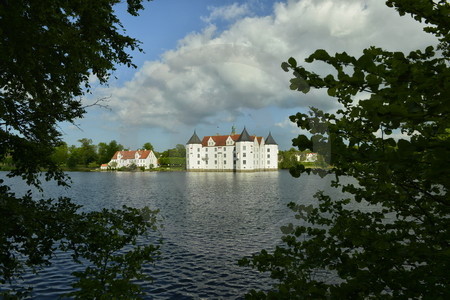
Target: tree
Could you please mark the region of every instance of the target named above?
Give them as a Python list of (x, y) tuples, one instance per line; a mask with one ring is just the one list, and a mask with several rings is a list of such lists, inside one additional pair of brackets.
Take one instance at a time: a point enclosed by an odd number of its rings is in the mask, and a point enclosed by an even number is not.
[(107, 163), (110, 161), (111, 157), (108, 156), (108, 146), (106, 143), (102, 142), (100, 142), (97, 146), (98, 161), (96, 162), (99, 164)]
[(146, 143), (141, 147), (146, 150), (150, 150), (153, 151), (154, 149), (153, 145), (149, 142)]
[(185, 147), (181, 144), (177, 144), (175, 148), (169, 149), (161, 153), (159, 160), (160, 165), (163, 166), (170, 166), (185, 167), (186, 163), (186, 152)]
[(180, 144), (178, 144), (174, 147), (176, 148), (169, 149), (165, 151), (160, 155), (163, 157), (186, 157), (186, 151), (184, 145)]
[[(299, 126), (309, 131), (312, 137), (300, 136), (292, 141), (301, 151), (314, 144), (333, 166), (329, 172), (309, 169), (300, 165), (290, 171), (295, 176), (317, 172), (321, 175), (329, 174), (335, 178), (332, 185), (351, 195), (345, 199), (334, 199), (323, 192), (316, 193), (317, 205), (309, 206), (291, 203), (291, 207), (303, 224), (289, 224), (283, 227), (283, 244), (272, 251), (264, 250), (250, 258), (241, 260), (241, 264), (254, 267), (261, 271), (268, 271), (278, 282), (270, 292), (253, 291), (247, 296), (257, 298), (283, 299), (334, 298), (339, 299), (356, 298), (445, 299), (450, 296), (450, 251), (450, 204), (448, 192), (450, 184), (450, 139), (447, 132), (450, 127), (450, 107), (448, 101), (450, 90), (449, 46), (450, 38), (450, 4), (446, 1), (425, 1), (391, 0), (386, 4), (396, 9), (401, 15), (410, 14), (417, 20), (430, 24), (425, 30), (438, 37), (440, 53), (431, 46), (408, 54), (387, 51), (374, 47), (366, 49), (358, 59), (345, 53), (329, 54), (324, 50), (318, 50), (306, 59), (306, 63), (324, 62), (335, 68), (336, 75), (321, 76), (305, 69), (292, 58), (282, 64), (284, 71), (294, 71), (290, 88), (307, 93), (310, 88), (326, 89), (329, 96), (336, 98), (343, 108), (333, 114), (314, 109), (308, 114), (299, 113), (289, 118)], [(355, 96), (362, 92), (369, 94), (366, 99), (356, 101)], [(318, 275), (327, 271), (335, 280), (323, 279)], [(403, 136), (397, 140), (392, 137), (393, 132)], [(353, 177), (357, 183), (348, 183), (347, 177)]]
[[(133, 66), (129, 50), (140, 50), (138, 40), (125, 35), (114, 6), (120, 0), (90, 1), (81, 0), (61, 1), (43, 1), (18, 0), (0, 2), (0, 162), (9, 157), (15, 167), (7, 176), (21, 176), (27, 183), (40, 188), (40, 171), (45, 169), (45, 180), (56, 180), (59, 184), (68, 185), (67, 179), (54, 159), (54, 150), (61, 142), (57, 124), (61, 122), (73, 122), (84, 115), (87, 107), (82, 105), (81, 97), (90, 91), (89, 76), (96, 76), (102, 84), (107, 82), (112, 71), (119, 65)], [(35, 200), (30, 193), (19, 198), (0, 180), (0, 284), (11, 282), (26, 267), (35, 271), (41, 266), (49, 263), (49, 259), (58, 246), (68, 245), (67, 249), (78, 250), (77, 245), (85, 242), (74, 233), (84, 234), (77, 228), (86, 222), (95, 227), (90, 216), (76, 212), (78, 207), (65, 198), (54, 200)], [(128, 209), (108, 212), (118, 227), (111, 226), (108, 222), (100, 222), (96, 228), (108, 232), (117, 242), (129, 227), (131, 235), (138, 235), (145, 229), (152, 228), (154, 219), (139, 219), (139, 210), (133, 212), (136, 217), (129, 221)], [(127, 9), (130, 14), (136, 16), (142, 7), (143, 0), (127, 0)], [(109, 255), (99, 248), (107, 247), (94, 239), (89, 247), (102, 255)], [(132, 280), (141, 270), (140, 266), (135, 272), (119, 274), (123, 281)], [(132, 249), (123, 261), (124, 265), (131, 265), (134, 261)], [(136, 291), (134, 284), (122, 286), (121, 292)], [(152, 258), (150, 250), (142, 259), (149, 262)], [(114, 243), (114, 251), (120, 251), (123, 244)], [(93, 280), (90, 276), (82, 280)], [(108, 217), (106, 212), (100, 216)], [(119, 290), (121, 285), (115, 285)]]
[(108, 163), (116, 152), (118, 151), (122, 151), (124, 147), (120, 144), (119, 144), (114, 140), (112, 140), (109, 144), (103, 143), (99, 143), (98, 146), (98, 154), (99, 158), (98, 162), (99, 164)]
[(80, 149), (73, 145), (69, 147), (68, 152), (68, 157), (67, 162), (66, 164), (69, 169), (74, 169), (79, 165), (81, 164), (81, 156)]
[(175, 148), (177, 151), (177, 156), (180, 157), (184, 157), (185, 159), (186, 155), (186, 150), (185, 146), (181, 144), (177, 144)]
[(85, 138), (78, 140), (81, 144), (81, 147), (79, 148), (80, 162), (82, 165), (87, 166), (91, 163), (96, 162), (98, 159), (97, 149), (95, 145), (92, 144), (92, 140), (90, 139)]
[(284, 151), (279, 151), (279, 157), (281, 161), (280, 160), (279, 167), (281, 169), (289, 169), (293, 167), (297, 164), (298, 164), (298, 159), (297, 161), (296, 155), (300, 155), (300, 152), (295, 150), (296, 149), (291, 148), (290, 150)]
[[(50, 159), (50, 154), (55, 146), (59, 144), (59, 133), (54, 124), (64, 121), (72, 122), (77, 118), (82, 117), (85, 111), (80, 98), (89, 88), (89, 76), (96, 76), (101, 83), (106, 83), (116, 64), (123, 64), (133, 66), (128, 49), (139, 49), (138, 41), (121, 33), (122, 26), (113, 9), (113, 5), (121, 2), (117, 0), (110, 0), (93, 3), (80, 0), (61, 2), (21, 0), (17, 1), (1, 1), (0, 6), (0, 25), (2, 29), (0, 39), (0, 63), (1, 67), (0, 80), (1, 118), (1, 134), (0, 159), (9, 151), (17, 168), (11, 174), (23, 176), (29, 183), (37, 183), (36, 175), (41, 167), (47, 169), (49, 176), (61, 180), (63, 176)], [(128, 0), (128, 12), (136, 16), (142, 7), (142, 0)]]
[(55, 148), (53, 155), (53, 159), (56, 165), (57, 164), (59, 166), (65, 166), (67, 162), (69, 155), (68, 150), (69, 152), (68, 146), (65, 142), (61, 142), (61, 144)]

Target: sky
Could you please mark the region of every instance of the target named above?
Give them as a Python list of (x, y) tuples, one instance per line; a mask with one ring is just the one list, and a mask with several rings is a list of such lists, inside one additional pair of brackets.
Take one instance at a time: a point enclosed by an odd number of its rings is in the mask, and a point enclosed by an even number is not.
[(290, 74), (283, 71), (279, 65), (290, 57), (295, 57), (298, 63), (324, 76), (331, 70), (324, 64), (308, 64), (303, 61), (317, 49), (324, 49), (330, 53), (345, 52), (358, 57), (365, 48), (374, 45), (390, 51), (409, 51), (437, 44), (436, 38), (422, 31), (423, 25), (415, 21), (409, 16), (400, 17), (395, 10), (386, 6), (382, 0), (301, 0), (273, 1), (251, 0), (244, 1), (212, 0), (156, 0), (151, 2), (144, 2), (145, 10), (137, 17), (128, 16), (124, 5), (117, 6), (117, 11), (127, 34), (141, 41), (144, 52), (132, 52), (137, 69), (118, 66), (107, 85), (100, 85), (95, 77), (91, 77), (92, 93), (81, 100), (88, 105), (99, 99), (106, 99), (104, 103), (108, 108), (90, 107), (83, 119), (77, 120), (75, 124), (61, 124), (62, 139), (70, 145), (79, 145), (78, 140), (82, 138), (92, 139), (94, 144), (115, 140), (129, 149), (137, 149), (149, 141), (157, 151), (164, 151), (178, 144), (185, 144), (195, 131), (199, 137), (230, 134), (233, 125), (239, 134), (245, 127), (250, 134), (265, 137), (271, 132), (281, 151), (292, 147), (292, 139), (303, 132), (289, 121), (289, 116), (301, 112), (306, 112), (313, 106), (332, 113), (338, 108), (338, 103), (323, 90), (312, 90), (307, 94), (289, 90)]

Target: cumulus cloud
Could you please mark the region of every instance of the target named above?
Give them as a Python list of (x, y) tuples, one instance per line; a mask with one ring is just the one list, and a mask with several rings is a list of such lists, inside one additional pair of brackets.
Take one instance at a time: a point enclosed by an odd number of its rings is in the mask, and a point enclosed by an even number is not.
[(248, 4), (244, 4), (240, 5), (238, 3), (234, 3), (234, 4), (226, 6), (216, 7), (209, 7), (210, 15), (206, 17), (202, 17), (202, 20), (209, 23), (213, 21), (218, 20), (232, 21), (247, 15), (251, 13), (251, 11)]
[[(108, 88), (105, 93), (112, 96), (110, 105), (114, 113), (113, 118), (125, 124), (153, 127), (173, 131), (177, 128), (217, 122), (224, 120), (232, 121), (246, 109), (259, 109), (269, 106), (284, 108), (319, 107), (326, 110), (333, 110), (337, 104), (327, 97), (325, 91), (313, 91), (306, 95), (288, 90), (290, 75), (281, 70), (280, 63), (293, 56), (300, 62), (316, 49), (325, 49), (332, 53), (344, 51), (356, 56), (367, 46), (376, 45), (389, 50), (412, 50), (435, 42), (432, 38), (421, 32), (421, 25), (407, 17), (400, 18), (395, 11), (386, 7), (383, 1), (375, 0), (358, 1), (354, 0), (308, 0), (296, 1), (290, 0), (285, 3), (274, 3), (273, 13), (267, 16), (249, 17), (248, 6), (235, 4), (213, 9), (207, 19), (211, 22), (219, 18), (237, 20), (221, 33), (214, 24), (207, 25), (203, 31), (189, 34), (179, 42), (177, 48), (164, 53), (159, 61), (148, 61), (138, 70), (133, 79), (120, 86)], [(319, 64), (311, 67), (318, 72), (327, 73), (327, 67)]]

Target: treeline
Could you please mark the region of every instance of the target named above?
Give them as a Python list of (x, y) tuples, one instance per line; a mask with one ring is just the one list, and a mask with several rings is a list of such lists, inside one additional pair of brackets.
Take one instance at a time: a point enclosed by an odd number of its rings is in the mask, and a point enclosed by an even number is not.
[(181, 144), (177, 144), (175, 148), (169, 149), (161, 153), (159, 157), (159, 162), (160, 166), (167, 167), (176, 167), (185, 168), (186, 164), (186, 151), (185, 146)]
[[(94, 145), (91, 139), (84, 138), (79, 140), (80, 146), (73, 145), (69, 146), (63, 141), (55, 150), (53, 154), (53, 159), (59, 166), (63, 168), (65, 167), (69, 169), (86, 168), (96, 168), (105, 163), (108, 163), (117, 151), (130, 150), (123, 148), (125, 147), (114, 140), (107, 143), (102, 142), (97, 145)], [(145, 143), (140, 149), (153, 150), (151, 143)]]
[[(52, 157), (53, 161), (62, 169), (75, 170), (93, 169), (98, 167), (102, 164), (109, 163), (114, 154), (118, 151), (129, 150), (136, 150), (134, 149), (127, 149), (116, 141), (113, 140), (108, 143), (102, 142), (95, 145), (91, 139), (85, 138), (78, 140), (79, 145), (69, 145), (62, 141), (59, 146), (55, 147)], [(178, 168), (185, 168), (186, 164), (186, 151), (184, 145), (178, 144), (173, 148), (159, 153), (155, 151), (153, 145), (148, 142), (138, 149), (152, 150), (158, 159), (159, 165), (163, 167)], [(15, 168), (11, 158), (8, 155), (0, 164), (0, 170), (10, 170)]]

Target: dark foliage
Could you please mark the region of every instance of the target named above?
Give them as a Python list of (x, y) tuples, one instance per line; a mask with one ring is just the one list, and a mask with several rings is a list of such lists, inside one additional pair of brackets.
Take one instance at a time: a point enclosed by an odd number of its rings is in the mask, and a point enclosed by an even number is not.
[[(308, 114), (299, 113), (289, 118), (301, 128), (309, 131), (312, 137), (300, 136), (292, 141), (301, 150), (315, 146), (321, 154), (328, 158), (332, 166), (328, 173), (335, 178), (332, 185), (349, 193), (349, 199), (334, 199), (322, 192), (316, 193), (317, 205), (307, 206), (291, 203), (291, 207), (301, 222), (283, 227), (283, 245), (270, 252), (264, 250), (251, 258), (242, 260), (241, 264), (269, 272), (278, 282), (271, 292), (252, 291), (247, 298), (292, 299), (386, 299), (446, 299), (450, 297), (450, 201), (448, 192), (450, 185), (450, 75), (448, 46), (450, 41), (450, 4), (446, 1), (425, 1), (393, 0), (386, 3), (398, 10), (400, 15), (411, 14), (415, 19), (431, 24), (425, 29), (440, 39), (439, 52), (432, 47), (407, 53), (391, 52), (375, 47), (367, 48), (358, 59), (345, 53), (329, 54), (324, 50), (318, 50), (306, 59), (306, 63), (323, 62), (333, 66), (337, 75), (320, 76), (298, 65), (293, 57), (281, 65), (285, 71), (294, 71), (290, 88), (307, 93), (310, 88), (324, 89), (342, 105), (335, 115), (314, 109)], [(290, 172), (295, 176), (316, 171), (299, 165)], [(369, 93), (366, 99), (356, 101), (354, 97), (362, 92)], [(357, 183), (345, 183), (348, 177), (354, 178)], [(395, 132), (401, 138), (392, 138)]]

